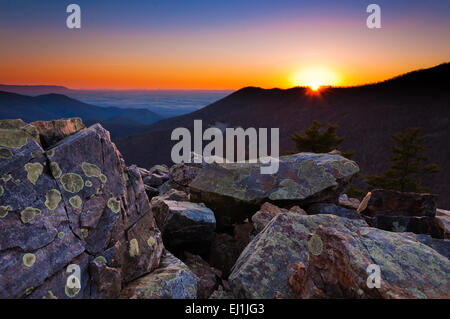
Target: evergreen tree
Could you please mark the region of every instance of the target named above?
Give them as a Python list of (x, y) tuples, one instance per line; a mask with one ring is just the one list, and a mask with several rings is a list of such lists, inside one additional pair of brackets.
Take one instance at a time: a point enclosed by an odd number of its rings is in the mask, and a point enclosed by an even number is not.
[[(294, 154), (299, 152), (328, 153), (334, 150), (337, 150), (345, 139), (344, 137), (338, 137), (337, 132), (338, 126), (329, 124), (322, 130), (323, 125), (319, 121), (315, 120), (310, 127), (305, 130), (305, 135), (301, 135), (297, 133), (292, 134), (291, 137), (295, 144), (297, 151), (295, 152), (288, 152), (288, 154)], [(362, 198), (365, 196), (365, 192), (357, 188), (352, 183), (347, 191), (347, 195), (354, 198)], [(343, 156), (349, 159), (355, 154), (352, 152), (341, 152)], [(360, 177), (359, 173), (354, 177)]]
[[(328, 153), (339, 147), (345, 138), (341, 137), (338, 137), (336, 132), (338, 127), (335, 125), (327, 124), (327, 126), (322, 132), (321, 129), (323, 125), (320, 122), (315, 120), (310, 127), (305, 130), (305, 135), (301, 135), (297, 133), (292, 134), (291, 137), (295, 144), (298, 153), (299, 152)], [(296, 152), (290, 152), (292, 154)]]
[(397, 190), (403, 192), (425, 192), (429, 190), (420, 184), (421, 178), (428, 174), (440, 172), (437, 164), (426, 164), (428, 158), (423, 155), (425, 149), (424, 145), (425, 139), (420, 133), (420, 128), (408, 128), (405, 133), (398, 133), (391, 136), (396, 144), (392, 148), (392, 154), (391, 159), (392, 165), (381, 175), (375, 176), (371, 176), (366, 180), (371, 189), (377, 188)]

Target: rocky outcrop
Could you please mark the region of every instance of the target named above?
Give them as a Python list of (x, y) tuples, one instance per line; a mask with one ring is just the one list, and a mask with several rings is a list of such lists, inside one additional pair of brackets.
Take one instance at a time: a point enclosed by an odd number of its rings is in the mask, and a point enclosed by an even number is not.
[[(314, 248), (308, 251), (308, 261), (305, 263), (301, 261), (293, 266), (294, 270), (289, 275), (289, 283), (293, 290), (295, 296), (299, 298), (425, 298), (450, 298), (450, 261), (431, 248), (417, 241), (412, 241), (411, 237), (367, 227), (358, 227), (356, 233), (352, 230), (347, 228), (337, 228), (326, 226), (319, 226), (308, 241), (315, 241)], [(378, 285), (375, 278), (371, 278), (373, 272), (370, 267), (378, 267), (380, 280)]]
[[(99, 124), (74, 133), (80, 122), (69, 120), (65, 122), (57, 121), (49, 123), (39, 122), (38, 129), (32, 125), (23, 126), (19, 121), (0, 124), (0, 146), (8, 158), (0, 159), (0, 230), (0, 298), (34, 298), (50, 297), (60, 298), (107, 298), (117, 297), (122, 285), (158, 267), (163, 247), (160, 233), (156, 226), (139, 172), (134, 167), (126, 168), (119, 152), (111, 141), (108, 133)], [(66, 284), (72, 272), (80, 283), (74, 287)], [(46, 148), (41, 148), (40, 141), (45, 141)]]
[(319, 215), (307, 216), (292, 212), (287, 212), (275, 216), (269, 223), (250, 243), (242, 253), (236, 263), (229, 278), (229, 282), (235, 297), (240, 298), (273, 298), (279, 292), (287, 298), (295, 297), (288, 285), (287, 270), (288, 265), (302, 262), (307, 265), (308, 255), (308, 250), (315, 248), (309, 241), (309, 235), (315, 231), (319, 225), (327, 225), (331, 227), (357, 229), (357, 227), (368, 226), (363, 220), (352, 220), (331, 215)]
[(177, 258), (168, 252), (165, 252), (160, 265), (155, 271), (132, 282), (122, 290), (120, 298), (127, 299), (195, 299), (197, 296), (197, 280), (193, 272), (182, 262)]
[(158, 198), (154, 198), (151, 203), (152, 205), (152, 210), (159, 228), (161, 230), (164, 244), (168, 250), (177, 255), (184, 251), (187, 251), (198, 254), (204, 254), (208, 251), (216, 226), (216, 222), (213, 211), (203, 205), (184, 201), (162, 200)]
[(190, 189), (191, 200), (197, 202), (203, 202), (215, 212), (219, 226), (228, 226), (236, 222), (241, 222), (255, 213), (263, 203), (267, 201), (284, 206), (288, 204), (294, 204), (305, 205), (317, 202), (337, 202), (339, 196), (350, 180), (353, 175), (357, 173), (359, 169), (355, 162), (349, 160), (339, 155), (303, 153), (280, 157), (278, 173), (271, 175), (264, 175), (259, 172), (262, 164), (236, 163), (209, 165), (204, 166), (189, 185)]

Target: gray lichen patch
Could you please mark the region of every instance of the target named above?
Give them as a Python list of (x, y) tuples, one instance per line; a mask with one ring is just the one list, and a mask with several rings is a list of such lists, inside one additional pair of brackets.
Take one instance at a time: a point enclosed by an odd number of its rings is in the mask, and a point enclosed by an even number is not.
[(107, 177), (103, 174), (102, 173), (99, 177), (102, 183), (105, 184), (107, 181)]
[(33, 220), (36, 216), (41, 214), (41, 210), (31, 207), (26, 207), (25, 209), (21, 211), (20, 216), (21, 214), (21, 219), (23, 223), (28, 223)]
[(81, 197), (77, 195), (75, 196), (74, 196), (69, 199), (69, 203), (70, 203), (72, 207), (77, 208), (77, 209), (81, 207), (83, 202), (81, 198), (79, 198)]
[(80, 230), (83, 238), (87, 238), (89, 235), (89, 230), (85, 228), (83, 228)]
[(89, 180), (85, 181), (85, 186), (88, 187), (92, 187), (93, 185), (94, 184), (90, 181)]
[(65, 288), (65, 293), (67, 297), (72, 298), (76, 296), (81, 290), (81, 288), (77, 288), (76, 286), (72, 288), (71, 288), (66, 285)]
[(50, 169), (52, 173), (53, 177), (57, 179), (61, 177), (62, 173), (61, 169), (60, 168), (58, 163), (56, 162), (52, 162), (50, 165)]
[(11, 174), (6, 174), (1, 177), (1, 178), (5, 183), (9, 181), (9, 179), (10, 181), (12, 177)]
[(4, 190), (3, 186), (0, 185), (0, 197), (3, 196), (4, 192)]
[(5, 218), (12, 209), (10, 205), (6, 206), (0, 206), (0, 218)]
[(46, 153), (47, 157), (51, 158), (52, 157), (55, 155), (55, 151), (53, 150), (48, 150)]
[(45, 203), (46, 207), (50, 210), (55, 210), (58, 206), (61, 200), (62, 199), (61, 194), (58, 190), (54, 189), (52, 189), (48, 191), (46, 195), (46, 199)]
[(0, 146), (11, 148), (19, 149), (26, 145), (28, 141), (29, 136), (24, 130), (20, 129), (0, 129)]
[(107, 261), (105, 257), (103, 256), (99, 256), (94, 259), (94, 260), (98, 262), (103, 264), (107, 264)]
[(65, 190), (71, 193), (77, 193), (82, 190), (84, 186), (84, 182), (81, 176), (77, 174), (73, 173), (67, 173), (62, 176), (60, 180)]
[(42, 297), (42, 299), (58, 299), (51, 290), (48, 290), (47, 293), (47, 295)]
[(120, 201), (113, 197), (109, 199), (107, 203), (108, 208), (109, 208), (115, 213), (119, 213), (120, 209)]
[(139, 256), (139, 245), (137, 239), (131, 239), (129, 243), (129, 253), (131, 257), (134, 257)]
[(43, 171), (43, 165), (40, 163), (26, 163), (24, 167), (27, 172), (27, 177), (30, 182), (31, 182), (34, 186), (41, 175), (42, 175)]
[(86, 162), (83, 162), (81, 166), (84, 173), (87, 177), (95, 177), (99, 178), (102, 173), (100, 168), (97, 165)]
[(156, 243), (156, 241), (154, 237), (149, 237), (149, 239), (147, 241), (148, 246), (151, 247), (155, 245)]
[(59, 239), (63, 239), (65, 237), (65, 233), (63, 232), (59, 232), (57, 235)]
[(4, 148), (0, 148), (0, 159), (8, 159), (12, 157), (13, 155), (13, 153), (8, 149)]
[(313, 234), (312, 236), (307, 243), (308, 251), (312, 254), (316, 256), (320, 255), (322, 252), (323, 247), (323, 243), (321, 239), (317, 234)]
[(23, 260), (23, 264), (27, 267), (32, 267), (34, 264), (36, 260), (36, 256), (34, 254), (30, 253), (25, 253), (22, 259)]
[(35, 151), (31, 152), (31, 157), (34, 158), (39, 158), (43, 156), (43, 153), (40, 151)]

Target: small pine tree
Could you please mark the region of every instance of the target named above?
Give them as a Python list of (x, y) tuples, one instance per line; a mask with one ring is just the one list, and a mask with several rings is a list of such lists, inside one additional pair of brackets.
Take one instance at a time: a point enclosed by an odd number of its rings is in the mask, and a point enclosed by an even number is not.
[(440, 170), (436, 164), (425, 164), (429, 159), (423, 155), (425, 149), (424, 145), (425, 139), (420, 133), (420, 128), (408, 128), (405, 133), (398, 133), (391, 136), (396, 144), (392, 148), (393, 155), (391, 157), (392, 166), (381, 175), (377, 175), (368, 177), (367, 182), (371, 189), (377, 188), (397, 190), (403, 192), (426, 192), (430, 190), (420, 184), (420, 179), (424, 176), (428, 174), (436, 173)]
[[(327, 127), (321, 132), (322, 125), (319, 121), (315, 120), (310, 127), (305, 130), (305, 135), (301, 135), (297, 133), (292, 134), (291, 137), (295, 144), (298, 153), (299, 152), (327, 153), (337, 148), (341, 145), (345, 138), (337, 136), (336, 132), (338, 127), (335, 125), (327, 124)], [(292, 154), (296, 152), (288, 152)]]
[[(319, 121), (315, 120), (310, 127), (305, 130), (305, 135), (301, 135), (297, 133), (292, 134), (291, 137), (295, 144), (297, 152), (291, 151), (287, 154), (294, 154), (298, 152), (328, 153), (339, 148), (339, 147), (345, 139), (344, 137), (339, 137), (337, 134), (338, 125), (327, 124), (326, 128), (321, 131), (323, 125)], [(351, 197), (360, 198), (364, 197), (365, 193), (351, 184), (346, 193)], [(355, 154), (352, 152), (341, 152), (341, 155), (349, 159)], [(356, 177), (360, 177), (359, 173)]]

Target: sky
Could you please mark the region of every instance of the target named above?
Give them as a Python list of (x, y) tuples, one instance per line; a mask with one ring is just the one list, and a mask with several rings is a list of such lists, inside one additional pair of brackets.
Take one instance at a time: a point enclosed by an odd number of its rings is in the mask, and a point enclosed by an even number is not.
[[(237, 89), (247, 86), (290, 88), (299, 85), (312, 85), (316, 82), (327, 85), (348, 86), (381, 81), (412, 70), (434, 66), (450, 60), (450, 1), (386, 0), (363, 1), (359, 0), (322, 1), (280, 0), (126, 0), (70, 0), (0, 0), (0, 84), (21, 84), (62, 85), (72, 88), (89, 89)], [(367, 5), (375, 3), (381, 7), (382, 29), (370, 29), (366, 27)], [(68, 29), (66, 7), (74, 2), (81, 7), (81, 29)]]

